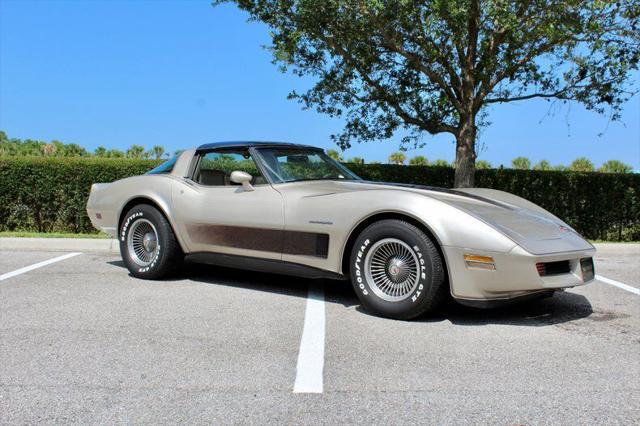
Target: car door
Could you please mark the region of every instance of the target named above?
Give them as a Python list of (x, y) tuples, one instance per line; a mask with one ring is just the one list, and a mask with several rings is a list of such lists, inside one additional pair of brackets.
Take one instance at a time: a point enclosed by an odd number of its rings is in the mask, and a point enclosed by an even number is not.
[[(174, 186), (173, 201), (178, 225), (190, 252), (209, 252), (272, 259), (281, 259), (282, 253), (284, 218), (282, 197), (262, 176), (249, 152), (245, 149), (227, 148), (197, 153), (192, 171), (180, 184)], [(248, 190), (230, 181), (230, 174), (235, 170), (245, 171), (253, 176), (252, 184), (253, 190)]]

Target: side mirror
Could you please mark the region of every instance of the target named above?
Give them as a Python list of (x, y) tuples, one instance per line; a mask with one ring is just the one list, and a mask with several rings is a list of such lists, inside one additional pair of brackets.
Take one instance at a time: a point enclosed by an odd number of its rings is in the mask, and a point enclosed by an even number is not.
[(251, 182), (252, 178), (250, 174), (243, 171), (233, 171), (230, 176), (230, 180), (235, 183), (242, 184), (244, 191), (253, 191), (254, 189), (250, 182)]

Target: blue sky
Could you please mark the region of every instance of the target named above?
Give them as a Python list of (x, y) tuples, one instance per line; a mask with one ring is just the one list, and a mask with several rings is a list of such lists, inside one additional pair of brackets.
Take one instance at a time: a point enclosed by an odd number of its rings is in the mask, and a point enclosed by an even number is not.
[[(0, 0), (0, 128), (12, 137), (75, 142), (91, 150), (98, 146), (123, 149), (135, 143), (150, 147), (156, 143), (173, 150), (218, 140), (283, 140), (333, 148), (328, 135), (339, 131), (343, 122), (301, 108), (296, 102), (285, 99), (291, 89), (303, 90), (311, 84), (294, 76), (281, 74), (271, 62), (270, 53), (261, 47), (268, 43), (268, 29), (261, 24), (246, 22), (246, 15), (230, 4), (212, 8), (209, 1), (22, 1)], [(640, 96), (635, 96), (625, 107), (621, 122), (610, 123), (607, 118), (585, 110), (577, 104), (551, 109), (545, 101), (530, 101), (494, 107), (489, 117), (492, 124), (481, 132), (480, 141), (483, 149), (479, 157), (495, 164), (509, 164), (514, 157), (524, 155), (535, 161), (547, 158), (552, 164), (569, 163), (578, 156), (587, 156), (597, 165), (609, 159), (620, 159), (640, 170)], [(430, 159), (444, 158), (450, 161), (454, 158), (453, 139), (448, 134), (434, 137), (425, 136), (425, 148), (410, 151), (407, 156), (424, 155)], [(369, 160), (385, 161), (389, 154), (398, 149), (398, 139), (355, 145), (343, 156), (361, 156)]]

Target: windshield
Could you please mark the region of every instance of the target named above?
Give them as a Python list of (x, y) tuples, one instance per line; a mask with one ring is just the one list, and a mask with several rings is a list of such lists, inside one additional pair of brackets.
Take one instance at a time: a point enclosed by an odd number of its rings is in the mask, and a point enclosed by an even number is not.
[(145, 174), (161, 174), (170, 173), (172, 170), (176, 162), (178, 157), (176, 156), (175, 156), (149, 171)]
[(286, 148), (261, 148), (257, 149), (258, 156), (266, 171), (273, 183), (279, 183), (310, 180), (360, 180), (360, 178), (341, 164), (331, 158), (319, 150), (300, 148)]

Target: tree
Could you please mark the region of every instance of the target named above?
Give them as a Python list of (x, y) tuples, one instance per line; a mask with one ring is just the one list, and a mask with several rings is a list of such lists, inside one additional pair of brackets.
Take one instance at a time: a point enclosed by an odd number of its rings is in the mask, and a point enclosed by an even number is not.
[(552, 168), (550, 164), (547, 160), (542, 160), (536, 164), (533, 168), (534, 170), (547, 171), (552, 170)]
[(127, 150), (126, 155), (127, 158), (131, 158), (140, 159), (144, 158), (145, 154), (145, 150), (143, 146), (134, 144)]
[(536, 98), (579, 102), (589, 109), (618, 119), (621, 106), (631, 95), (636, 84), (630, 77), (640, 61), (640, 37), (638, 33), (640, 6), (637, 0), (555, 0), (549, 1), (459, 0), (391, 1), (363, 0), (214, 0), (214, 5), (231, 1), (249, 13), (250, 20), (261, 21), (269, 26), (274, 60), (283, 71), (291, 70), (300, 77), (312, 77), (317, 82), (305, 93), (292, 92), (289, 96), (320, 112), (345, 119), (344, 131), (332, 137), (342, 149), (348, 148), (352, 141), (364, 142), (390, 138), (398, 130), (405, 131), (404, 144), (417, 144), (422, 134), (450, 133), (456, 140), (455, 187), (473, 187), (478, 128), (488, 123), (486, 117), (490, 105)]
[(476, 160), (475, 165), (476, 169), (491, 169), (492, 167), (491, 163), (485, 160)]
[(414, 157), (409, 160), (409, 165), (418, 166), (426, 166), (429, 164), (428, 160), (425, 156), (419, 155)]
[(600, 167), (599, 171), (606, 173), (629, 173), (633, 170), (631, 166), (618, 160), (608, 160)]
[(125, 153), (119, 150), (115, 149), (111, 149), (107, 151), (105, 156), (108, 158), (121, 158), (125, 157)]
[(156, 145), (151, 149), (150, 156), (152, 156), (157, 160), (161, 159), (165, 152), (165, 150), (162, 146)]
[(530, 169), (531, 163), (529, 159), (525, 157), (520, 156), (512, 160), (511, 164), (514, 169), (526, 170)]
[(451, 167), (451, 165), (447, 160), (441, 159), (436, 159), (432, 164), (433, 166), (442, 167)]
[(98, 146), (94, 151), (94, 156), (99, 157), (106, 157), (107, 155), (107, 151), (105, 147), (101, 146)]
[(592, 162), (588, 159), (584, 157), (581, 157), (574, 160), (569, 166), (569, 170), (579, 172), (592, 172), (596, 170)]
[(363, 164), (365, 164), (365, 162), (364, 158), (356, 156), (348, 160), (348, 163)]
[[(76, 157), (87, 156), (89, 155), (86, 149), (75, 143), (69, 144), (63, 144), (62, 155), (66, 157)], [(51, 142), (55, 143), (56, 141)]]
[(330, 149), (326, 151), (326, 152), (328, 156), (337, 161), (343, 161), (343, 159), (339, 152), (338, 151), (333, 149)]
[(388, 158), (389, 163), (399, 165), (403, 165), (406, 160), (406, 156), (404, 153), (400, 152), (393, 152)]
[(57, 150), (56, 145), (52, 144), (44, 144), (42, 147), (42, 151), (45, 156), (51, 156), (55, 155)]

